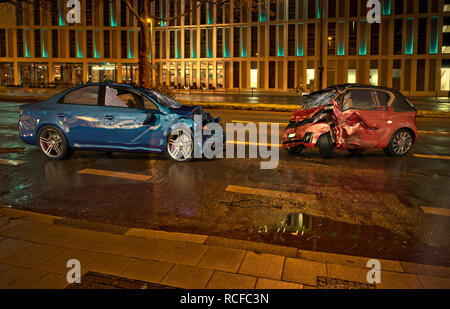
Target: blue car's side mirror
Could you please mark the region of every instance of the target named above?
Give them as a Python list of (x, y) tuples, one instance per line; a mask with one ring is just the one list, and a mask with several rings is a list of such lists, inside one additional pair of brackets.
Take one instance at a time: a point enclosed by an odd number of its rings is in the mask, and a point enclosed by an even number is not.
[(143, 125), (145, 125), (149, 126), (154, 124), (156, 119), (156, 117), (153, 113), (149, 112), (146, 112), (147, 116), (143, 123)]

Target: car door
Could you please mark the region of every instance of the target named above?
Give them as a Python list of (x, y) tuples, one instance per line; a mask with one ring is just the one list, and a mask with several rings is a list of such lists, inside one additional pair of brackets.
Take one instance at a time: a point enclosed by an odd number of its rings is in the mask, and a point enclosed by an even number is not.
[(359, 88), (357, 89), (350, 89), (345, 92), (343, 97), (342, 110), (347, 124), (349, 128), (347, 131), (348, 132), (344, 137), (345, 143), (348, 147), (350, 145), (355, 147), (368, 148), (377, 147), (386, 130), (387, 105), (385, 104), (381, 105), (378, 95), (383, 95), (369, 88)]
[(151, 104), (150, 100), (137, 91), (128, 88), (117, 86), (106, 86), (104, 98), (104, 117), (105, 139), (108, 147), (124, 150), (140, 151), (154, 151), (159, 152), (162, 150), (161, 135), (162, 131), (161, 126), (161, 114), (155, 104)]
[(103, 145), (104, 139), (101, 132), (102, 120), (102, 108), (99, 104), (99, 92), (100, 86), (96, 85), (91, 85), (79, 88), (68, 93), (60, 99), (56, 105), (56, 116), (61, 126), (67, 137), (71, 147), (80, 148), (95, 148)]

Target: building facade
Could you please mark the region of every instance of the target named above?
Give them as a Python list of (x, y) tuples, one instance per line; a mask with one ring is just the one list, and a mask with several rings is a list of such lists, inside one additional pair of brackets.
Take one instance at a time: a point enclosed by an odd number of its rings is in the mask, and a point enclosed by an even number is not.
[[(250, 9), (237, 1), (228, 6), (205, 4), (198, 6), (198, 2), (190, 0), (153, 0), (149, 7), (153, 15), (168, 18), (192, 11), (185, 16), (166, 22), (153, 21), (151, 58), (154, 65), (152, 72), (154, 82), (178, 88), (285, 90), (299, 88), (308, 91), (339, 83), (362, 83), (396, 88), (406, 95), (429, 96), (449, 94), (450, 88), (450, 0), (381, 0), (381, 23), (368, 23), (367, 18), (367, 0), (264, 0)], [(0, 5), (0, 63), (1, 85), (44, 86), (51, 84), (64, 85), (102, 81), (137, 82), (137, 73), (139, 29), (136, 19), (122, 0), (81, 0), (81, 24), (69, 24), (66, 19), (67, 0), (35, 0), (32, 4), (19, 1), (16, 7)], [(143, 12), (142, 1), (134, 0), (136, 11)], [(322, 86), (319, 83), (322, 62)]]

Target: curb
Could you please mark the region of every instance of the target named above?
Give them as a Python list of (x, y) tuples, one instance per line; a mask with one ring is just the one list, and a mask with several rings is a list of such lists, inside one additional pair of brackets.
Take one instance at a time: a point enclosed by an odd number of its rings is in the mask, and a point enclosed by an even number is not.
[[(219, 102), (221, 103), (210, 102), (190, 101), (180, 100), (179, 102), (188, 106), (200, 106), (206, 109), (220, 109), (235, 110), (258, 111), (290, 112), (292, 112), (302, 107), (299, 105), (261, 104), (238, 103), (226, 102)], [(16, 96), (0, 95), (0, 101), (11, 102), (20, 102), (27, 103), (43, 101), (51, 97), (49, 96)], [(450, 118), (450, 112), (421, 110), (417, 110), (417, 118)]]

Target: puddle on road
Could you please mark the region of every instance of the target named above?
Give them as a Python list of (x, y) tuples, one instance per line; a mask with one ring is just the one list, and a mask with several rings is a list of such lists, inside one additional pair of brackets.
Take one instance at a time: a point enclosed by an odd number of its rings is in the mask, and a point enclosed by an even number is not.
[(313, 216), (303, 213), (289, 213), (286, 218), (276, 226), (270, 227), (264, 226), (259, 229), (258, 234), (263, 241), (282, 245), (295, 247), (299, 249), (306, 250), (320, 251), (340, 254), (355, 255), (370, 257), (416, 262), (420, 263), (442, 265), (450, 265), (450, 255), (448, 250), (435, 248), (422, 243), (416, 240), (407, 238), (393, 234), (387, 230), (376, 226), (372, 226), (352, 224), (336, 221), (325, 218)]

